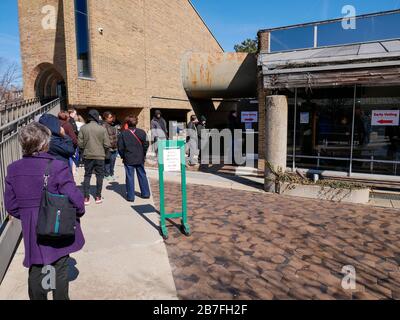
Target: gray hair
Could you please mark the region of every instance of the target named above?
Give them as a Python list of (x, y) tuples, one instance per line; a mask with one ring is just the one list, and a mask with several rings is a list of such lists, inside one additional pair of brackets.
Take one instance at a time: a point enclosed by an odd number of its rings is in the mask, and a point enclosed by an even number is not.
[(34, 122), (26, 126), (21, 129), (19, 135), (19, 141), (22, 147), (23, 155), (31, 155), (42, 152), (46, 152), (48, 151), (51, 138), (51, 131), (46, 127), (39, 123)]

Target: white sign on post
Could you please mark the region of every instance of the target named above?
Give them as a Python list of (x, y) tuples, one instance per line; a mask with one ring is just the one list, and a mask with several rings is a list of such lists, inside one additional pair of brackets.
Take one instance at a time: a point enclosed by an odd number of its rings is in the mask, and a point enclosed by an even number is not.
[(165, 149), (163, 155), (164, 167), (164, 171), (167, 172), (180, 172), (181, 170), (181, 151), (182, 150), (174, 148), (176, 149)]
[(241, 115), (241, 122), (244, 123), (257, 123), (258, 121), (258, 112), (256, 111), (252, 112), (242, 112)]
[(372, 111), (372, 126), (397, 126), (399, 125), (400, 115), (400, 111), (398, 110), (374, 110), (376, 111)]

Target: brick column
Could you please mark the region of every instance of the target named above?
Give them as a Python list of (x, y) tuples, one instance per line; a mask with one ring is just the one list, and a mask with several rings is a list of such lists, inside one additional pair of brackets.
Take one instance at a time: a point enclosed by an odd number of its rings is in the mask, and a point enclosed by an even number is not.
[[(264, 78), (263, 74), (262, 67), (259, 67), (258, 74), (258, 90), (259, 112), (259, 127), (258, 160), (258, 169), (263, 172), (265, 171), (265, 131), (266, 113), (266, 109), (265, 100), (267, 95), (269, 95), (267, 88), (264, 88)], [(268, 50), (269, 38), (269, 32), (258, 32), (258, 53)]]

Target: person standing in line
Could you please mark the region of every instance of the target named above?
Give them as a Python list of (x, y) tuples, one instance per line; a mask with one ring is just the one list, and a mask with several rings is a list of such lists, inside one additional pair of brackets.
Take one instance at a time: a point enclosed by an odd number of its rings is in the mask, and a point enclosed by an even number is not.
[(83, 126), (79, 132), (78, 141), (79, 148), (83, 150), (83, 154), (85, 170), (85, 174), (83, 188), (84, 186), (85, 205), (90, 205), (90, 182), (93, 172), (96, 176), (96, 193), (95, 200), (96, 204), (100, 204), (103, 202), (102, 197), (102, 192), (104, 176), (105, 163), (106, 153), (111, 147), (109, 136), (106, 129), (100, 124), (100, 116), (98, 111), (93, 109), (89, 111), (88, 118), (89, 123)]
[(186, 153), (188, 154), (189, 158), (188, 162), (190, 166), (194, 166), (198, 164), (198, 159), (195, 159), (197, 158), (199, 149), (198, 148), (198, 135), (197, 126), (199, 122), (197, 117), (196, 115), (192, 115), (187, 127), (186, 149)]
[[(56, 286), (53, 295), (53, 300), (69, 300), (69, 290), (68, 265), (69, 255), (82, 249), (85, 242), (80, 223), (80, 219), (85, 214), (84, 197), (76, 185), (67, 163), (58, 160), (48, 153), (52, 134), (48, 128), (35, 122), (21, 129), (19, 136), (19, 141), (22, 148), (23, 158), (15, 162), (8, 167), (5, 183), (5, 192), (4, 197), (6, 210), (12, 217), (21, 220), (23, 240), (25, 249), (24, 267), (29, 268), (28, 285), (29, 299), (34, 300), (47, 300), (48, 291), (43, 288), (42, 284), (48, 274), (42, 272), (44, 266), (52, 266), (55, 270), (55, 282)], [(46, 168), (51, 162), (48, 181), (48, 191), (54, 194), (67, 196), (71, 204), (77, 210), (77, 216), (75, 236), (69, 239), (46, 241), (37, 236), (37, 225)]]
[(60, 122), (61, 127), (64, 129), (66, 135), (70, 137), (71, 138), (73, 142), (74, 148), (76, 148), (78, 144), (77, 137), (73, 126), (70, 121), (69, 114), (65, 112), (61, 112), (58, 114), (58, 118)]
[[(71, 108), (69, 110), (68, 108), (69, 121), (72, 126), (73, 129), (76, 137), (78, 137), (80, 127), (78, 127), (78, 114), (76, 110), (77, 109)], [(79, 166), (80, 162), (80, 151), (78, 147), (76, 142), (76, 149), (75, 154), (73, 158), (74, 163), (76, 167), (76, 170)]]
[(45, 114), (40, 117), (39, 122), (41, 124), (48, 128), (51, 132), (51, 139), (48, 153), (52, 155), (57, 159), (68, 163), (70, 158), (74, 155), (75, 151), (72, 139), (66, 135), (64, 129), (61, 127), (59, 119), (55, 116), (50, 114)]
[[(75, 163), (77, 168), (79, 168), (82, 164), (83, 166), (83, 152), (78, 146), (75, 158)], [(84, 119), (81, 115), (76, 115), (75, 120), (76, 118), (75, 123), (77, 127), (78, 133), (77, 137), (79, 135), (80, 130), (86, 123)]]
[(121, 123), (118, 119), (116, 115), (114, 113), (113, 115), (113, 119), (112, 126), (116, 127), (119, 132), (121, 129), (122, 124)]
[(162, 116), (162, 114), (160, 110), (156, 110), (153, 118), (151, 122), (151, 126), (152, 138), (154, 145), (154, 150), (157, 154), (158, 153), (157, 144), (158, 140), (163, 140), (167, 139), (168, 135), (167, 123), (165, 119)]
[(238, 111), (234, 110), (230, 112), (230, 113), (228, 121), (228, 127), (231, 132), (232, 136), (231, 151), (232, 162), (231, 164), (237, 165), (235, 157), (235, 153), (240, 151), (241, 147), (241, 144), (239, 147), (239, 142), (235, 140), (235, 131), (237, 130), (241, 130), (241, 127), (238, 116)]
[(114, 115), (108, 111), (103, 114), (104, 123), (103, 121), (103, 127), (106, 129), (109, 136), (111, 147), (106, 158), (105, 163), (105, 180), (115, 180), (114, 173), (116, 161), (118, 153), (118, 148), (117, 144), (118, 136), (118, 129), (113, 125), (114, 121)]
[(79, 133), (79, 130), (76, 122), (77, 120), (78, 115), (76, 110), (74, 108), (70, 108), (68, 111), (69, 119), (68, 119), (72, 126), (75, 134), (77, 137)]
[[(61, 126), (64, 130), (66, 135), (72, 139), (74, 148), (75, 151), (73, 156), (69, 159), (69, 165), (72, 171), (72, 172), (76, 171), (77, 163), (76, 159), (79, 155), (77, 154), (78, 150), (77, 145), (78, 147), (78, 141), (76, 133), (74, 128), (70, 121), (69, 113), (67, 112), (62, 111), (58, 114), (58, 118), (60, 122)], [(74, 170), (74, 166), (75, 164), (75, 168)]]
[(75, 122), (77, 127), (78, 133), (79, 136), (79, 132), (83, 125), (84, 126), (86, 123), (84, 119), (81, 115), (77, 115), (76, 117), (76, 121)]
[[(208, 140), (208, 136), (205, 131), (206, 129), (206, 125), (207, 121), (205, 116), (201, 116), (200, 119), (200, 120), (197, 126), (198, 141), (199, 153), (199, 158), (200, 164), (203, 164), (202, 159), (202, 155), (203, 155), (205, 151), (205, 147), (207, 146)], [(203, 136), (204, 134), (204, 138)]]
[(142, 198), (147, 199), (151, 197), (150, 189), (144, 165), (147, 152), (149, 147), (149, 143), (147, 140), (147, 136), (144, 130), (137, 128), (138, 120), (136, 116), (129, 116), (126, 122), (128, 126), (128, 129), (123, 131), (118, 138), (118, 150), (124, 163), (126, 174), (126, 181), (127, 201), (131, 202), (135, 202), (135, 170), (137, 174)]

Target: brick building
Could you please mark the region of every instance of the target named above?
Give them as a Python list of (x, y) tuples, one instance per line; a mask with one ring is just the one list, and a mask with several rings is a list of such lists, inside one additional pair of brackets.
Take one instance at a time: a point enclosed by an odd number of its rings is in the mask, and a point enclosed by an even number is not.
[(186, 52), (219, 53), (223, 50), (192, 5), (188, 0), (53, 0), (18, 0), (24, 87), (24, 95), (26, 99), (36, 97), (47, 98), (57, 96), (64, 96), (68, 104), (82, 110), (93, 107), (103, 111), (111, 108), (121, 119), (130, 112), (139, 116), (141, 127), (149, 128), (152, 109), (163, 109), (166, 116), (174, 120), (185, 122), (193, 109), (182, 83), (181, 69), (182, 59)]

